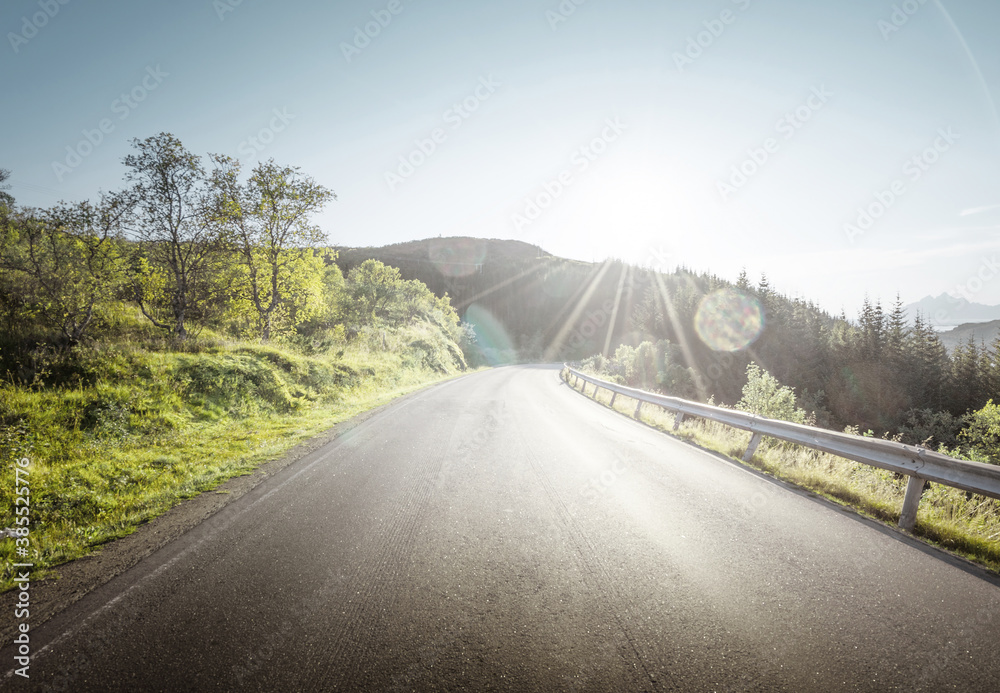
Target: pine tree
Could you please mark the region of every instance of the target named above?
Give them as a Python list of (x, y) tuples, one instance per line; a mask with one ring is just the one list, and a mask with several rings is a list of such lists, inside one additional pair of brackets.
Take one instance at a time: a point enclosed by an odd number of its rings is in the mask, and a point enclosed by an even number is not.
[(985, 391), (981, 369), (982, 363), (979, 350), (971, 335), (966, 343), (956, 348), (951, 359), (951, 363), (949, 389), (950, 393), (949, 401), (951, 412), (957, 415), (981, 408), (985, 401)]
[(976, 406), (977, 410), (988, 401), (994, 398), (994, 392), (993, 383), (995, 379), (994, 364), (994, 356), (990, 348), (987, 347), (983, 341), (980, 341), (979, 348), (979, 359), (977, 392), (976, 394), (978, 402)]
[(885, 322), (885, 338), (884, 367), (887, 378), (891, 380), (895, 389), (899, 392), (902, 399), (900, 403), (900, 417), (913, 406), (914, 401), (912, 389), (908, 381), (910, 376), (906, 351), (906, 346), (909, 335), (905, 314), (901, 298), (898, 293), (892, 309)]
[(773, 300), (775, 296), (768, 279), (766, 273), (762, 273), (760, 280), (756, 289), (756, 292), (761, 303), (765, 310), (770, 310), (773, 306)]
[(887, 319), (886, 328), (886, 352), (887, 360), (896, 375), (903, 376), (902, 371), (905, 345), (908, 335), (906, 320), (901, 297), (897, 294), (892, 310)]
[(866, 295), (859, 318), (860, 340), (858, 347), (859, 355), (862, 359), (871, 363), (882, 363), (886, 344), (886, 319), (879, 300), (873, 305)]
[(737, 289), (745, 293), (749, 293), (751, 291), (751, 287), (745, 266), (741, 271), (738, 277), (735, 285)]
[(908, 359), (912, 376), (910, 382), (913, 394), (913, 400), (922, 408), (929, 408), (935, 410), (942, 410), (946, 408), (946, 379), (950, 369), (946, 350), (933, 328), (924, 320), (922, 315), (918, 313), (915, 318), (908, 342)]
[(990, 348), (983, 350), (983, 355), (984, 363), (983, 370), (986, 389), (988, 399), (992, 399), (995, 401), (1000, 401), (1000, 336), (999, 334), (992, 344)]
[(637, 329), (644, 333), (669, 338), (665, 333), (665, 322), (663, 311), (662, 301), (659, 296), (658, 287), (654, 284), (646, 287), (642, 300), (637, 303), (633, 311), (632, 322)]

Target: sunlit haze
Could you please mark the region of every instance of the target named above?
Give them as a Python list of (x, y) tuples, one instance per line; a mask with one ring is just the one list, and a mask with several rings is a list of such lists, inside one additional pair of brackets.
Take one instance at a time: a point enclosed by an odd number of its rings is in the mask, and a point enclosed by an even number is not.
[(677, 3), (595, 0), (479, 2), (268, 2), (257, 0), (92, 3), (45, 0), (6, 3), (0, 11), (5, 99), (1, 167), (12, 170), (12, 193), (21, 205), (46, 206), (120, 187), (130, 139), (170, 131), (195, 153), (224, 152), (251, 164), (268, 158), (299, 167), (338, 194), (320, 220), (332, 245), (373, 246), (440, 235), (519, 239), (566, 257), (592, 261), (613, 257), (666, 270), (681, 265), (734, 280), (744, 266), (754, 282), (764, 272), (775, 289), (854, 316), (866, 294), (889, 303), (899, 291), (905, 303), (946, 291), (985, 304), (1000, 304), (1000, 126), (996, 103), (1000, 96), (1000, 4), (992, 0), (793, 2), (789, 0), (726, 0)]

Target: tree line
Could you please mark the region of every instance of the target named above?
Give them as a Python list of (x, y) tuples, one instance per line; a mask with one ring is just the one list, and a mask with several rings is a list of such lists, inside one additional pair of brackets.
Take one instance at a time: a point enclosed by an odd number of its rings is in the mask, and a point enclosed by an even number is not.
[[(347, 251), (345, 269), (367, 257), (393, 258), (405, 277), (418, 278), (439, 293), (447, 291), (460, 308), (472, 305), (494, 317), (521, 360), (581, 360), (596, 355), (595, 362), (610, 368), (608, 375), (684, 397), (734, 405), (742, 398), (751, 362), (794, 390), (799, 406), (814, 415), (817, 425), (839, 429), (850, 426), (879, 435), (902, 435), (908, 442), (956, 445), (966, 417), (1000, 399), (1000, 341), (990, 344), (970, 341), (949, 353), (928, 321), (919, 315), (908, 322), (899, 296), (887, 308), (878, 300), (865, 299), (857, 319), (828, 313), (809, 300), (781, 295), (764, 275), (755, 283), (743, 272), (735, 281), (681, 267), (668, 273), (612, 260), (602, 263), (583, 263), (557, 258), (519, 242), (460, 238), (415, 242), (388, 248)], [(760, 307), (761, 333), (743, 350), (717, 351), (702, 339), (695, 327), (699, 311), (709, 297), (720, 291), (735, 292)], [(481, 263), (470, 273), (442, 272), (437, 257)]]
[[(827, 314), (811, 303), (782, 296), (772, 289), (765, 275), (754, 285), (743, 272), (734, 285), (711, 275), (688, 275), (685, 281), (671, 281), (666, 291), (650, 285), (633, 312), (632, 323), (650, 342), (645, 351), (638, 349), (638, 357), (647, 353), (645, 371), (654, 373), (641, 384), (732, 404), (740, 401), (749, 378), (758, 377), (757, 367), (795, 392), (797, 403), (820, 425), (833, 428), (849, 426), (878, 435), (895, 436), (909, 443), (948, 447), (969, 445), (988, 457), (1000, 446), (972, 444), (992, 435), (1000, 441), (1000, 419), (993, 401), (1000, 401), (1000, 338), (989, 345), (971, 340), (949, 353), (934, 329), (919, 313), (909, 322), (899, 295), (887, 311), (878, 300), (865, 299), (856, 321)], [(762, 332), (747, 348), (734, 352), (712, 351), (691, 328), (703, 297), (721, 288), (732, 288), (760, 303), (763, 319)], [(688, 375), (678, 377), (678, 366), (691, 369)], [(608, 373), (624, 369), (612, 362)]]
[[(47, 209), (21, 207), (0, 184), (0, 317), (8, 338), (56, 337), (68, 345), (80, 343), (109, 321), (117, 308), (131, 305), (156, 332), (181, 343), (206, 326), (235, 337), (261, 339), (321, 335), (347, 338), (370, 326), (393, 327), (421, 317), (435, 323), (457, 342), (462, 335), (457, 315), (446, 298), (437, 298), (421, 282), (404, 280), (396, 269), (373, 260), (342, 274), (314, 216), (335, 199), (336, 194), (296, 168), (263, 161), (244, 174), (240, 162), (225, 155), (209, 155), (207, 164), (168, 132), (132, 142), (132, 152), (123, 158), (125, 187), (90, 201), (58, 204)], [(0, 183), (10, 175), (0, 170)]]
[[(7, 173), (0, 171), (0, 337), (80, 342), (107, 329), (124, 306), (164, 337), (181, 342), (205, 327), (236, 337), (262, 339), (345, 339), (374, 328), (398, 326), (419, 318), (435, 324), (470, 354), (508, 344), (520, 360), (566, 360), (599, 354), (625, 376), (631, 362), (644, 387), (667, 389), (684, 396), (734, 405), (741, 398), (751, 362), (795, 391), (798, 405), (826, 427), (857, 426), (878, 435), (901, 435), (910, 442), (956, 445), (971, 416), (1000, 400), (1000, 340), (990, 345), (970, 341), (949, 354), (931, 326), (920, 316), (908, 324), (899, 298), (886, 310), (879, 301), (866, 300), (856, 321), (828, 314), (809, 301), (780, 295), (764, 277), (752, 284), (744, 272), (735, 282), (682, 268), (668, 274), (615, 261), (595, 264), (563, 260), (516, 242), (437, 238), (395, 249), (402, 271), (374, 259), (378, 249), (366, 249), (341, 267), (313, 219), (336, 195), (296, 168), (267, 161), (244, 173), (238, 161), (221, 155), (199, 158), (168, 132), (134, 142), (125, 160), (124, 187), (92, 201), (58, 204), (45, 210), (20, 207), (3, 186)], [(722, 290), (738, 292), (760, 307), (761, 332), (745, 349), (719, 352), (698, 335), (695, 322), (706, 297)], [(481, 345), (469, 325), (461, 325), (448, 295), (464, 310), (474, 307), (494, 318), (493, 335), (479, 327)]]

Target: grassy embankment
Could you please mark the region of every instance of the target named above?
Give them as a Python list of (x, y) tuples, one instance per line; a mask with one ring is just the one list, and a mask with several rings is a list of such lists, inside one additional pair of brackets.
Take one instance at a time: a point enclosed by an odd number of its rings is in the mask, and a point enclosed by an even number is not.
[[(432, 382), (457, 374), (454, 343), (445, 344), (438, 336), (411, 331), (372, 335), (307, 355), (302, 349), (248, 342), (226, 342), (205, 335), (179, 348), (142, 341), (120, 341), (61, 351), (33, 350), (32, 362), (13, 368), (8, 357), (6, 382), (0, 383), (0, 515), (4, 527), (14, 527), (14, 459), (29, 457), (30, 519), (30, 554), (18, 558), (13, 538), (0, 539), (0, 555), (6, 570), (0, 578), (0, 591), (11, 588), (14, 562), (33, 562), (35, 579), (51, 572), (50, 568), (86, 554), (106, 542), (128, 534), (181, 501), (253, 469), (338, 422)], [(29, 371), (31, 383), (16, 376)]]
[[(809, 490), (878, 520), (894, 524), (898, 521), (906, 485), (906, 477), (814, 450), (765, 438), (749, 464), (766, 473)], [(931, 543), (978, 563), (996, 572), (1000, 572), (1000, 501), (932, 483), (924, 492), (919, 508), (915, 534)], [(752, 434), (719, 423), (698, 419), (687, 419), (677, 431), (673, 431), (674, 415), (647, 403), (640, 411), (640, 420), (649, 425), (725, 455), (740, 463)], [(619, 395), (612, 407), (620, 413), (631, 416), (635, 409), (636, 400)], [(611, 393), (602, 389), (595, 400), (606, 406), (610, 405)]]

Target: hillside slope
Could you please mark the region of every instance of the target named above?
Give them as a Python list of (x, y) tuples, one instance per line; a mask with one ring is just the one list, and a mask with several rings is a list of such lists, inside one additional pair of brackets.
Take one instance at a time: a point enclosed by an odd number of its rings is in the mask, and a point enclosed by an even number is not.
[(950, 351), (968, 342), (971, 337), (978, 347), (978, 345), (990, 346), (1000, 335), (1000, 320), (994, 320), (987, 322), (975, 322), (962, 324), (950, 330), (939, 333), (939, 337), (946, 348)]
[[(704, 375), (701, 396), (731, 401), (738, 397), (748, 359), (769, 365), (777, 375), (816, 392), (825, 386), (809, 340), (787, 336), (784, 326), (794, 314), (797, 325), (817, 334), (831, 328), (835, 320), (812, 304), (780, 296), (765, 285), (744, 288), (757, 308), (759, 335), (752, 352), (722, 353), (711, 348), (697, 331), (695, 316), (706, 294), (736, 287), (733, 282), (680, 268), (666, 274), (612, 260), (597, 264), (556, 257), (535, 246), (518, 241), (456, 237), (420, 240), (377, 248), (338, 248), (338, 264), (345, 274), (370, 257), (399, 268), (404, 279), (418, 279), (439, 295), (447, 293), (463, 319), (474, 326), (485, 362), (496, 363), (524, 360), (578, 360), (600, 352), (612, 353), (621, 344), (636, 346), (642, 342), (666, 339), (681, 346), (686, 365)], [(729, 325), (740, 316), (722, 314), (717, 322)]]

